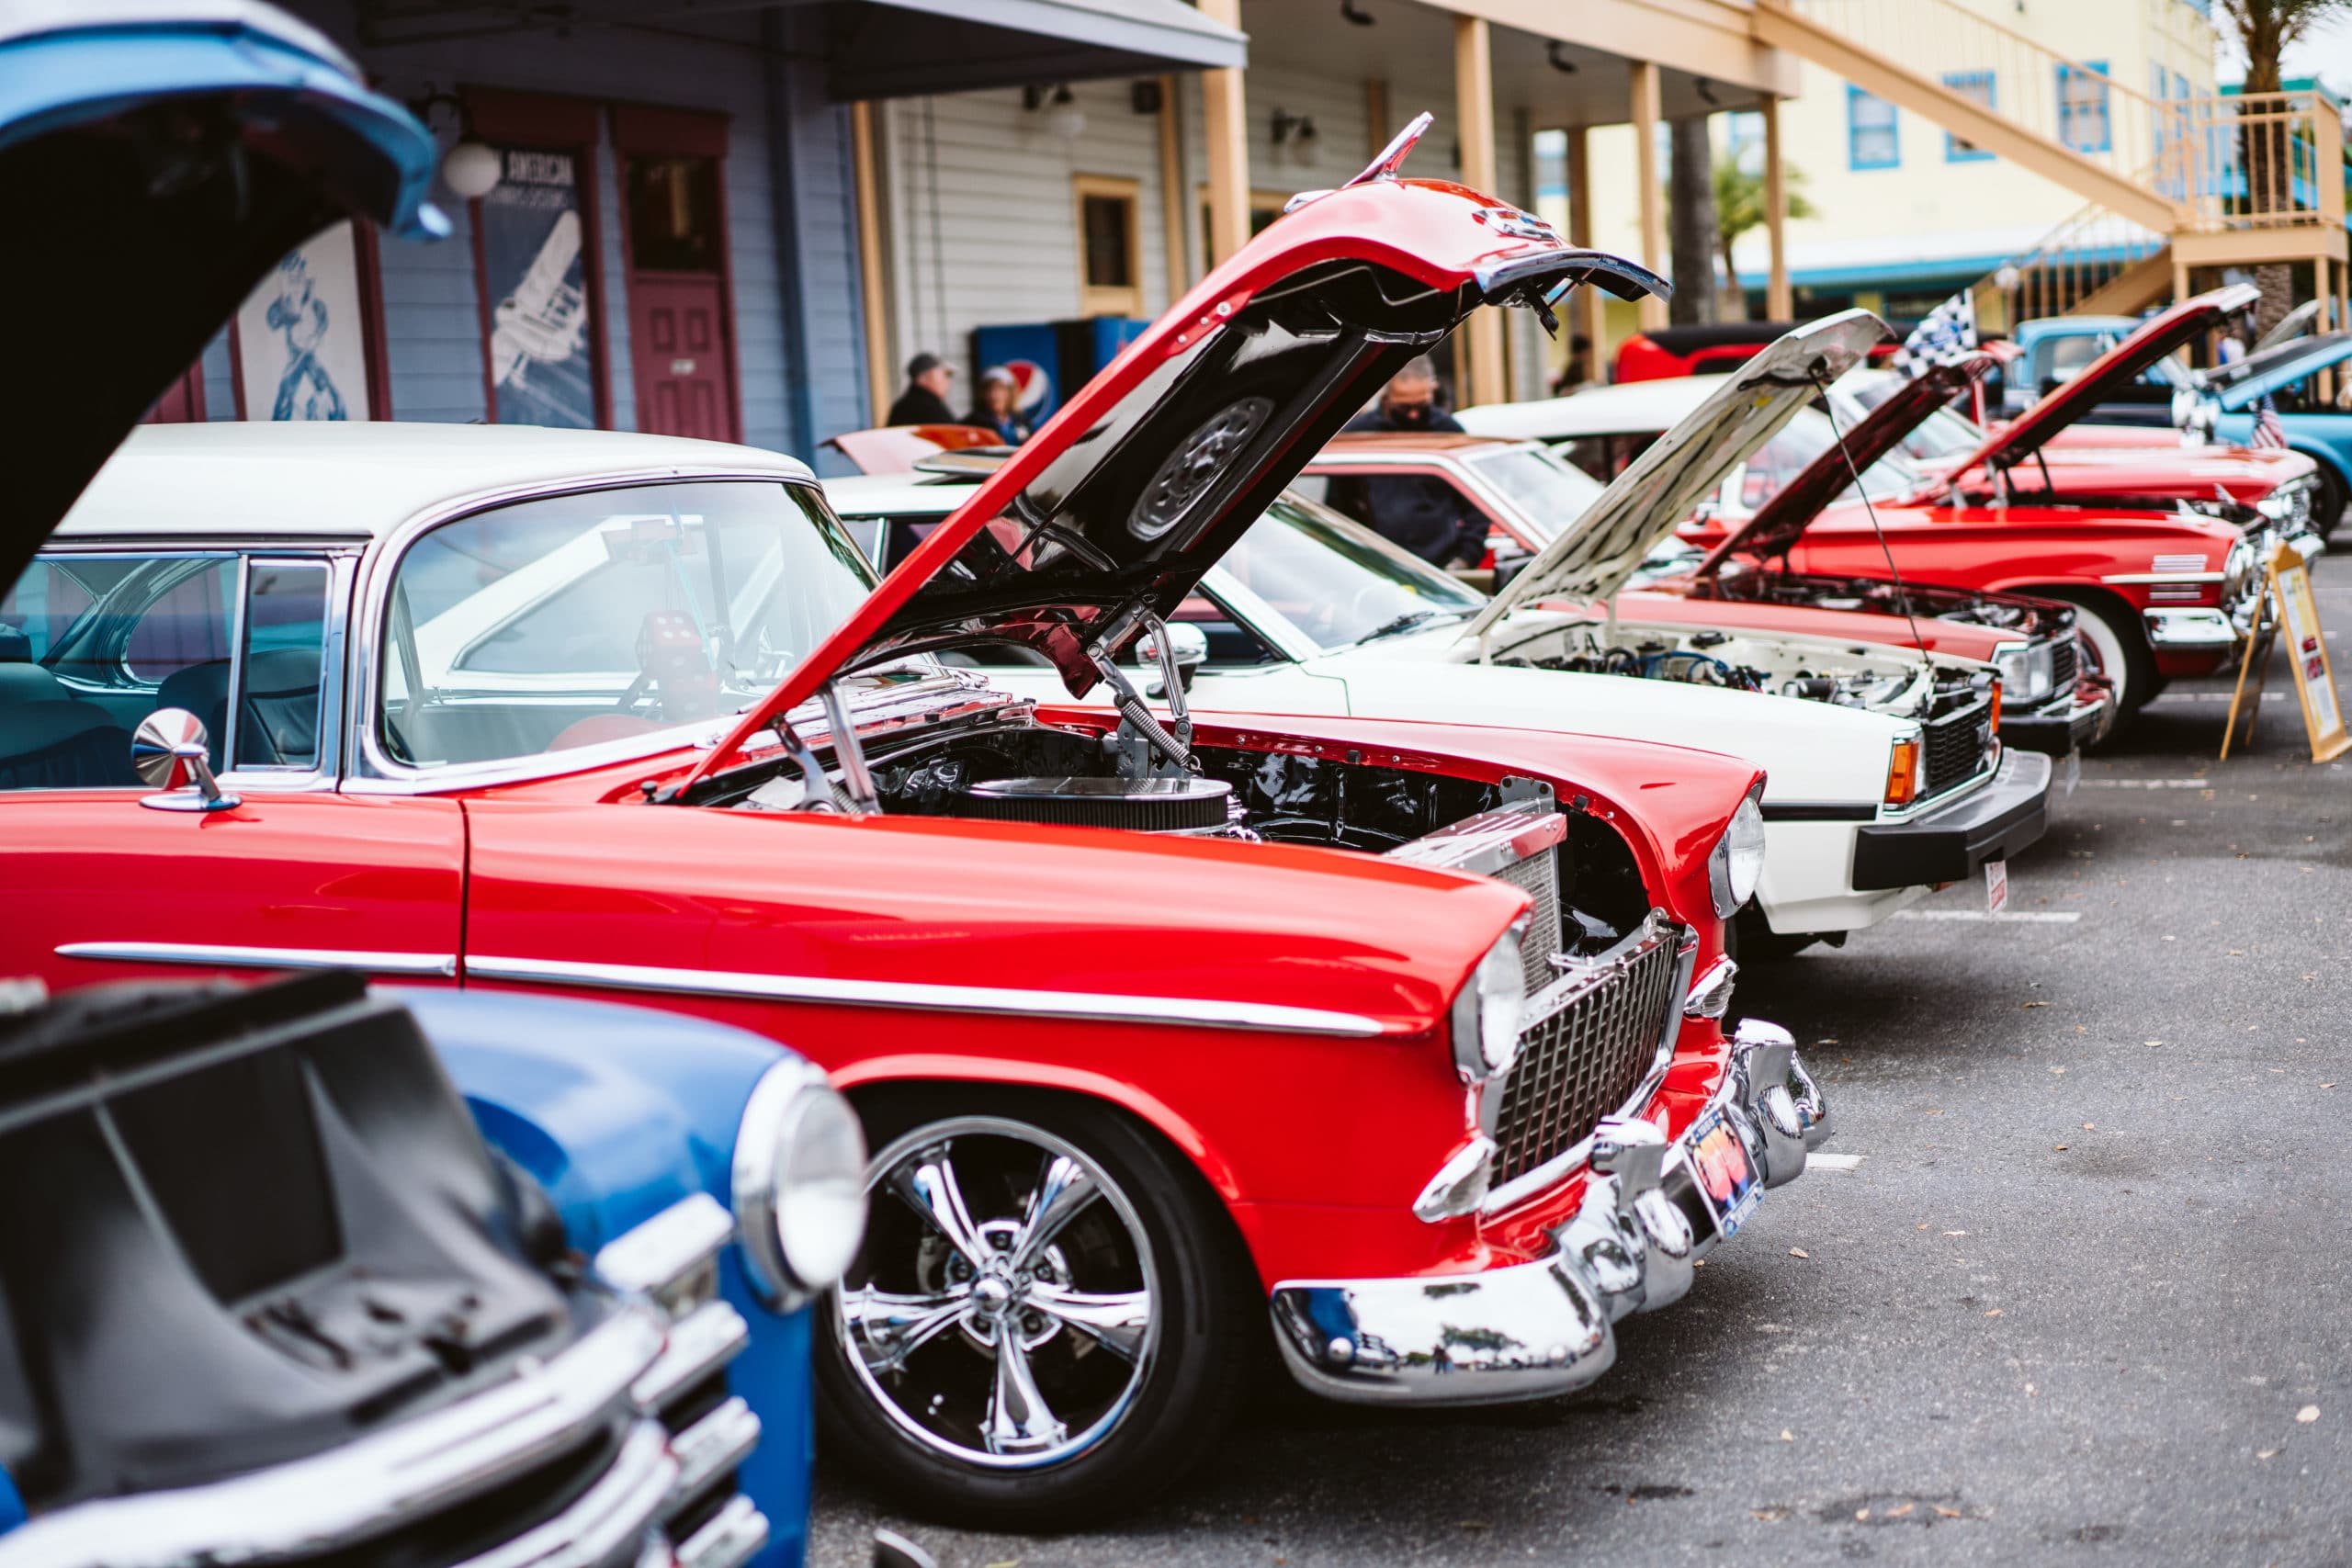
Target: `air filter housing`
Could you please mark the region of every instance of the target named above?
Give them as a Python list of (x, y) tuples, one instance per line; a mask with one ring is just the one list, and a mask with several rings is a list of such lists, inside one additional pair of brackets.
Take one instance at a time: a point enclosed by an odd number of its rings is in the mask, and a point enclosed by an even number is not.
[(1000, 779), (976, 784), (965, 791), (966, 814), (977, 818), (1167, 832), (1198, 831), (1225, 827), (1232, 788), (1225, 782), (1189, 776), (1144, 779), (1064, 776)]

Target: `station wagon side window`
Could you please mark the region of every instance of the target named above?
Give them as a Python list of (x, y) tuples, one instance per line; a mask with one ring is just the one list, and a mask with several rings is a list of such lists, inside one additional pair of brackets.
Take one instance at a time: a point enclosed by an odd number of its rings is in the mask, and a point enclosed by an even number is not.
[(130, 735), (147, 716), (162, 708), (185, 708), (206, 726), (214, 770), (307, 774), (318, 770), (331, 570), (325, 560), (200, 552), (96, 552), (38, 557), (0, 600), (0, 790), (139, 786), (130, 762)]

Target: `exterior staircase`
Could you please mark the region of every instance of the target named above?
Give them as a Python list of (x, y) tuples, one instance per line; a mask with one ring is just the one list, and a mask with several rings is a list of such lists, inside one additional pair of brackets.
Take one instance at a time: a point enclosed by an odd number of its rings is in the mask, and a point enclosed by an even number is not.
[(2185, 288), (2191, 268), (2282, 262), (2316, 262), (2321, 299), (2342, 296), (2331, 276), (2346, 262), (2343, 128), (2336, 111), (2316, 91), (2156, 98), (2054, 51), (1955, 0), (1755, 0), (1752, 31), (1758, 41), (1787, 51), (2081, 197), (2087, 205), (1976, 286), (1980, 329), (2006, 332), (2018, 321), (2053, 314), (2132, 314)]

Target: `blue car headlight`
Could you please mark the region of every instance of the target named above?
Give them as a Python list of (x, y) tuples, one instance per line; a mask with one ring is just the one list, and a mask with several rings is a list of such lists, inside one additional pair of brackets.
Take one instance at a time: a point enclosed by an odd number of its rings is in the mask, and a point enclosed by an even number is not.
[(780, 1062), (763, 1075), (748, 1100), (739, 1127), (732, 1168), (733, 1205), (748, 1274), (764, 1302), (778, 1310), (791, 1310), (835, 1283), (855, 1256), (864, 1235), (867, 1153), (857, 1114), (815, 1066), (794, 1057)]

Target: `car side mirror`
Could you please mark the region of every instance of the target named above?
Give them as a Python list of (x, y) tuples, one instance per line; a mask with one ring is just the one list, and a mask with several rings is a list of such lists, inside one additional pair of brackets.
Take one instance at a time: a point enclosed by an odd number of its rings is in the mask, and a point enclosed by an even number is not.
[[(1198, 626), (1186, 622), (1164, 623), (1170, 654), (1183, 689), (1189, 691), (1194, 673), (1209, 658), (1208, 636)], [(1162, 660), (1154, 633), (1147, 632), (1136, 640), (1136, 656), (1147, 670), (1156, 671)], [(1165, 697), (1164, 682), (1155, 677), (1143, 687), (1147, 697)]]
[(241, 804), (240, 796), (223, 793), (209, 763), (209, 733), (201, 721), (185, 709), (163, 708), (149, 714), (139, 725), (131, 740), (131, 765), (141, 782), (162, 792), (141, 799), (141, 806), (161, 810), (205, 812), (231, 809)]

